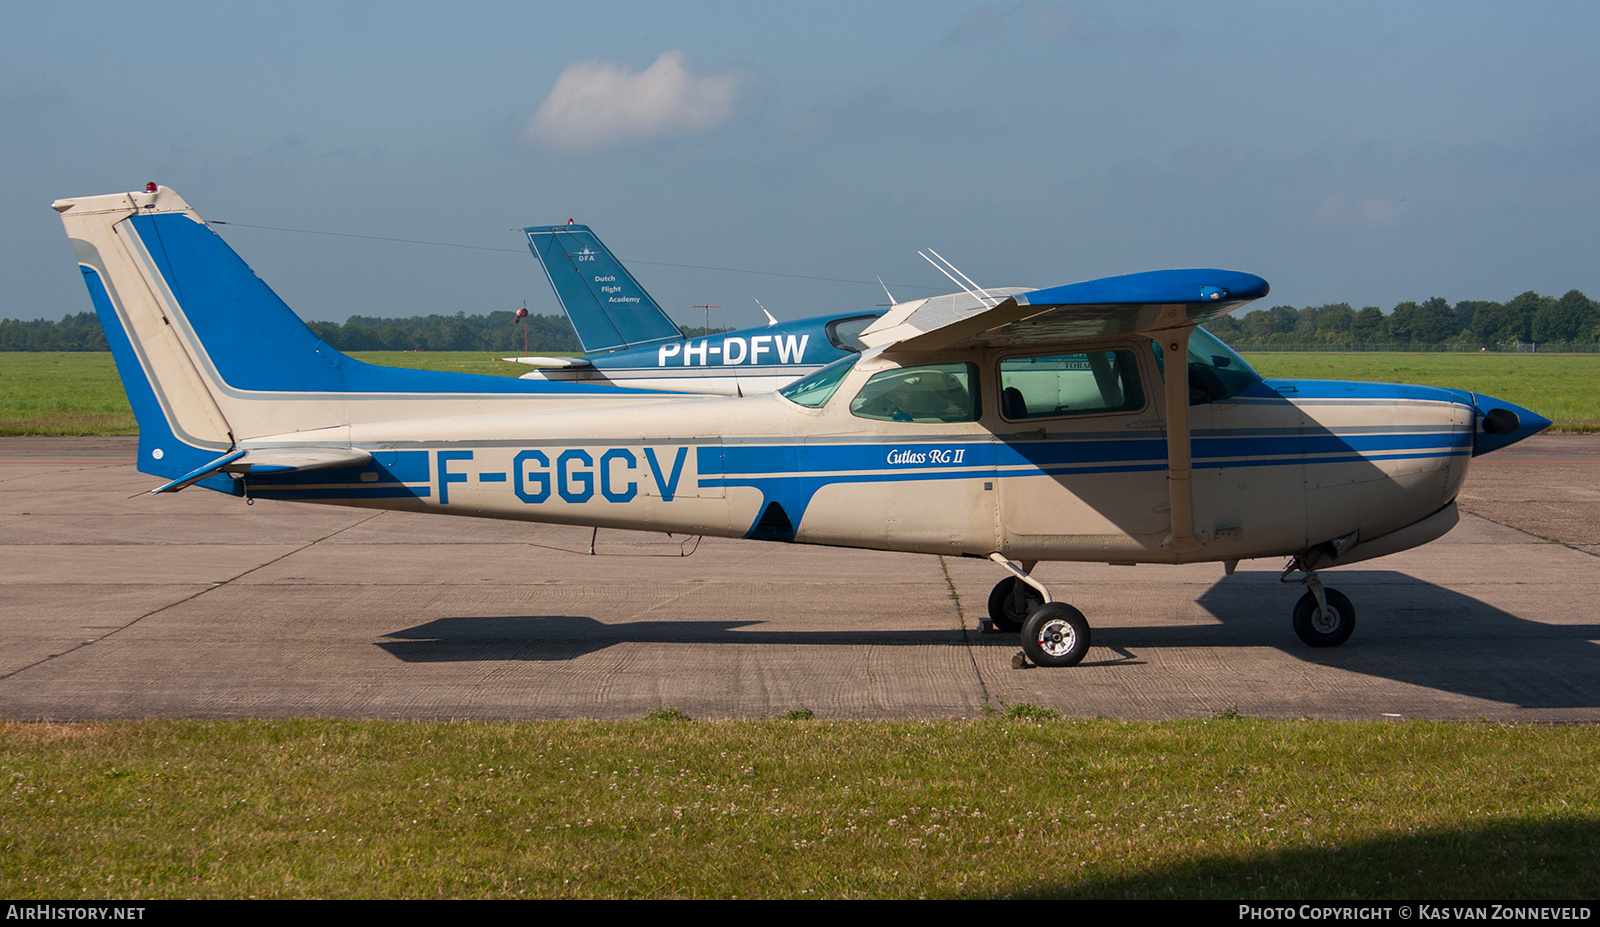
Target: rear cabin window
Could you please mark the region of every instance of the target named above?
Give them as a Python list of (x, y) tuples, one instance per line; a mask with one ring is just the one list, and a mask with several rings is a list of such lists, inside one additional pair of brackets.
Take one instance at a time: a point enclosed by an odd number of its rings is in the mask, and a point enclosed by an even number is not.
[(1136, 411), (1143, 408), (1145, 404), (1135, 353), (1126, 349), (1004, 359), (1000, 365), (1001, 411), (1003, 418), (1012, 420)]
[(968, 362), (903, 368), (877, 373), (862, 387), (850, 404), (850, 412), (857, 417), (883, 421), (930, 423), (969, 422), (979, 418), (976, 366)]

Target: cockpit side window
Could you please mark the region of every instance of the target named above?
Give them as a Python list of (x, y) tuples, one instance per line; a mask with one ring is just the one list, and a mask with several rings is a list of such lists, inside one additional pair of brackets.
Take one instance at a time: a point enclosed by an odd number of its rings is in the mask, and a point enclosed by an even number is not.
[(880, 317), (876, 315), (864, 315), (846, 318), (836, 319), (826, 324), (825, 331), (828, 339), (833, 346), (841, 350), (858, 353), (866, 348), (859, 335)]
[(870, 378), (850, 403), (850, 412), (857, 417), (883, 421), (929, 423), (966, 422), (978, 420), (980, 410), (977, 392), (977, 366), (968, 362), (901, 368), (882, 372)]
[(1012, 421), (1036, 418), (1135, 411), (1143, 408), (1145, 403), (1136, 356), (1131, 350), (1105, 350), (1080, 353), (1003, 359), (1000, 365), (1001, 417)]
[[(1200, 405), (1227, 399), (1239, 394), (1260, 378), (1259, 374), (1241, 357), (1218, 338), (1201, 328), (1196, 328), (1191, 335), (1187, 353), (1190, 405)], [(1153, 342), (1157, 363), (1164, 376), (1164, 353), (1160, 342)]]

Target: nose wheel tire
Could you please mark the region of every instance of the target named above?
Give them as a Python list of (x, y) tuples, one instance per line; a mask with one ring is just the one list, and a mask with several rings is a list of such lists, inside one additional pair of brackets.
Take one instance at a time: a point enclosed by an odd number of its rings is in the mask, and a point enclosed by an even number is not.
[(1344, 643), (1353, 633), (1356, 615), (1352, 604), (1346, 596), (1334, 589), (1324, 589), (1324, 597), (1327, 604), (1326, 612), (1319, 610), (1315, 596), (1308, 591), (1298, 602), (1294, 610), (1293, 621), (1294, 629), (1303, 642), (1312, 647), (1334, 647)]
[(1043, 604), (1043, 598), (1033, 587), (1014, 577), (1007, 577), (996, 584), (989, 596), (987, 605), (989, 618), (997, 628), (1003, 631), (1015, 633), (1021, 630), (1029, 614)]
[(1041, 606), (1031, 613), (1024, 623), (1021, 634), (1021, 647), (1031, 661), (1040, 667), (1059, 667), (1075, 665), (1083, 659), (1090, 647), (1090, 627), (1082, 613), (1066, 603), (1055, 602)]

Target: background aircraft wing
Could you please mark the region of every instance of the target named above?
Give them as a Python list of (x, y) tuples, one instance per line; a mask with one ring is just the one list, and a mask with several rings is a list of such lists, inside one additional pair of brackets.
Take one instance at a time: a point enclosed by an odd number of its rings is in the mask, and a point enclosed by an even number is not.
[(896, 354), (928, 352), (954, 348), (1046, 345), (1093, 339), (1108, 336), (1195, 326), (1267, 294), (1268, 282), (1252, 274), (1212, 269), (1187, 269), (1139, 273), (1035, 290), (988, 289), (998, 303), (965, 293), (898, 305), (860, 335), (866, 345)]

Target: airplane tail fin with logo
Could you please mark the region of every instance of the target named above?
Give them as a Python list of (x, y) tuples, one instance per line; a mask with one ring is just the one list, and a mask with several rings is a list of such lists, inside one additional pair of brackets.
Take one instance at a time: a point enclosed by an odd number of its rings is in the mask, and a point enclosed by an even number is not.
[(586, 353), (602, 353), (639, 345), (683, 339), (679, 329), (654, 300), (586, 225), (564, 225), (525, 228), (530, 248), (540, 262)]
[(348, 434), (351, 424), (414, 417), (459, 415), (535, 408), (581, 394), (614, 396), (638, 391), (480, 375), (386, 368), (359, 362), (332, 348), (313, 333), (175, 191), (153, 185), (143, 192), (57, 200), (52, 206), (61, 216), (141, 430), (138, 469), (173, 480), (163, 491), (197, 483), (231, 493), (239, 490), (225, 474), (357, 466), (366, 455), (350, 448)]

